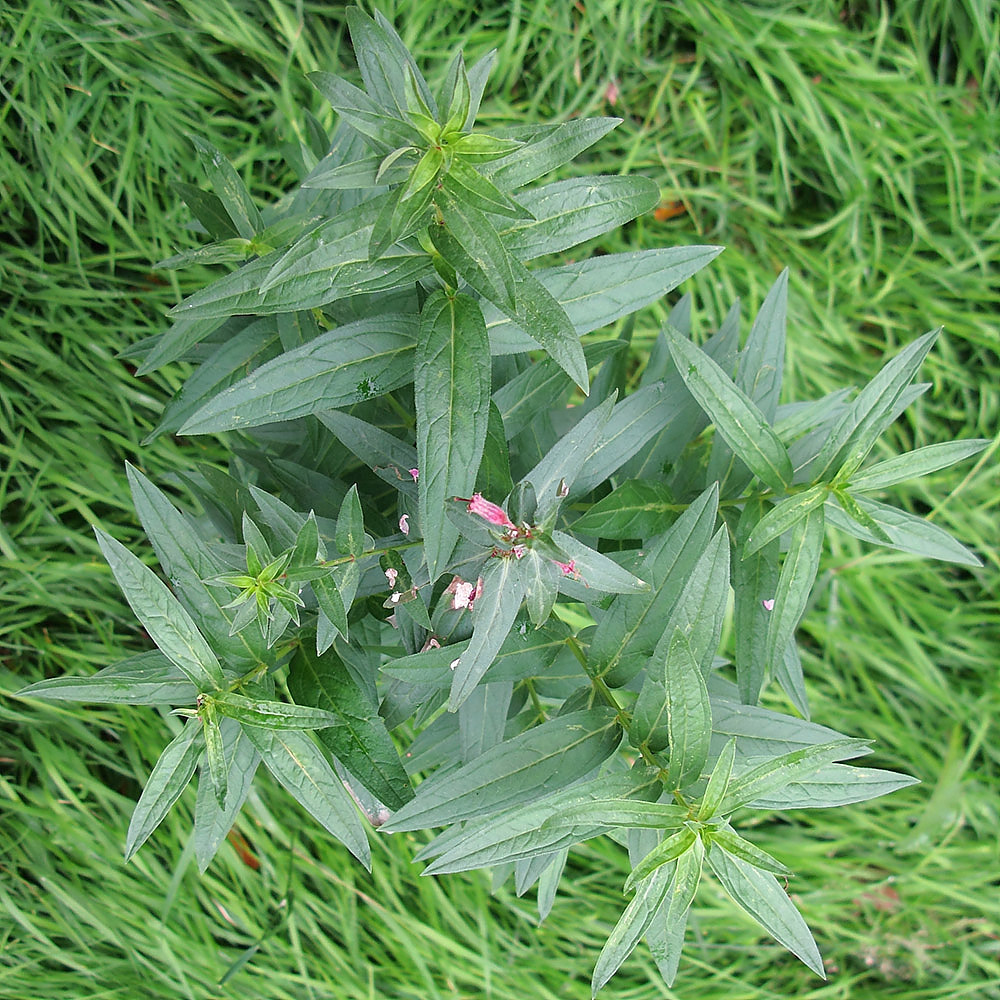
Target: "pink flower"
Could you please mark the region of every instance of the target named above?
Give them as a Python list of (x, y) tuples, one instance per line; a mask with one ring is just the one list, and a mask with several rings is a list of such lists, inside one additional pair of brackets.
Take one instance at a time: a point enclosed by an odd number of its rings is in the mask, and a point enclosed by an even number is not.
[(394, 588), (395, 587), (398, 574), (397, 570), (393, 568), (385, 569), (385, 575), (388, 581), (390, 588)]
[(409, 531), (408, 515), (405, 514), (400, 517), (399, 522), (399, 526), (400, 530), (404, 535), (408, 535)]
[(419, 472), (419, 468), (412, 468), (408, 470), (408, 471), (412, 478), (414, 482), (418, 482)]
[(775, 598), (767, 599), (761, 601), (763, 607), (768, 611), (772, 611), (774, 607), (775, 603)]
[(465, 609), (472, 610), (474, 602), (481, 595), (483, 582), (481, 576), (477, 581), (476, 585), (464, 580), (458, 576), (454, 576), (444, 592), (452, 595), (451, 608), (455, 610)]
[(526, 546), (522, 544), (515, 544), (511, 550), (512, 555), (519, 560), (523, 558), (527, 550)]
[(516, 529), (516, 525), (511, 521), (505, 511), (497, 505), (483, 498), (481, 494), (475, 492), (467, 506), (468, 511), (479, 515), (492, 524), (499, 526)]
[(553, 560), (560, 569), (564, 575), (576, 578), (578, 575), (575, 565), (575, 561), (571, 559), (569, 563), (563, 563), (557, 560)]
[(439, 641), (435, 637), (431, 636), (424, 644), (420, 651), (423, 652), (432, 649), (441, 649)]

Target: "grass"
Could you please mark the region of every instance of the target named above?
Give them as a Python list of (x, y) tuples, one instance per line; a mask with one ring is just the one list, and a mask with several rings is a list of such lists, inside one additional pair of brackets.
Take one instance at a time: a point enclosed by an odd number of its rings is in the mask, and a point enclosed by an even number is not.
[[(710, 882), (699, 893), (676, 991), (666, 991), (641, 946), (607, 989), (620, 997), (1000, 997), (1000, 909), (996, 891), (1000, 613), (996, 448), (1000, 391), (995, 270), (1000, 219), (1000, 16), (987, 1), (830, 4), (827, 0), (755, 7), (702, 0), (473, 3), (383, 5), (428, 67), (463, 43), (470, 58), (498, 49), (493, 93), (483, 112), (492, 121), (618, 113), (625, 122), (591, 154), (585, 168), (653, 176), (676, 217), (638, 220), (606, 248), (720, 241), (728, 251), (691, 283), (702, 333), (741, 295), (746, 324), (782, 265), (792, 267), (789, 391), (798, 398), (871, 377), (884, 353), (941, 323), (947, 330), (923, 371), (932, 388), (893, 428), (894, 448), (976, 435), (995, 439), (978, 461), (893, 491), (896, 500), (937, 520), (983, 556), (984, 568), (968, 572), (834, 540), (803, 634), (814, 718), (878, 741), (875, 764), (911, 771), (925, 783), (864, 807), (764, 819), (752, 835), (796, 871), (795, 891), (832, 971), (825, 985), (761, 937)], [(152, 273), (150, 264), (194, 242), (170, 180), (201, 183), (185, 133), (199, 132), (229, 154), (262, 200), (287, 186), (303, 107), (330, 121), (303, 73), (352, 63), (339, 6), (277, 0), (82, 3), (28, 0), (0, 10), (0, 189), (4, 199), (0, 357), (0, 686), (6, 693), (42, 676), (93, 670), (144, 641), (100, 557), (89, 525), (98, 524), (143, 552), (122, 472), (128, 458), (160, 482), (192, 460), (222, 457), (211, 443), (167, 438), (139, 448), (183, 372), (174, 367), (137, 381), (117, 352), (163, 326), (163, 313), (206, 275)], [(120, 859), (129, 812), (169, 728), (158, 714), (5, 700), (0, 858), (0, 997), (587, 997), (593, 960), (622, 906), (623, 855), (611, 842), (579, 851), (547, 923), (536, 928), (532, 901), (474, 878), (416, 879), (410, 842), (378, 846), (370, 877), (265, 783), (238, 824), (261, 867), (228, 848), (200, 879), (183, 851), (192, 806), (187, 798), (128, 867)], [(637, 347), (648, 346), (662, 311), (650, 310), (636, 326)], [(218, 985), (254, 944), (260, 948)]]

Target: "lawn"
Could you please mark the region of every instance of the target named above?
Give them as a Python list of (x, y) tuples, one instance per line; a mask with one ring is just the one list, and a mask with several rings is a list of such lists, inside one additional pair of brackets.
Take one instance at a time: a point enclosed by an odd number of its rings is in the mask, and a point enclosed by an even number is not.
[[(643, 945), (605, 990), (623, 998), (1000, 997), (1000, 730), (1000, 576), (997, 441), (1000, 418), (1000, 10), (986, 0), (768, 4), (753, 6), (710, 0), (588, 0), (559, 4), (411, 0), (381, 5), (430, 74), (461, 44), (470, 61), (495, 47), (499, 56), (482, 114), (491, 124), (615, 113), (625, 121), (586, 156), (586, 170), (644, 174), (661, 185), (661, 209), (590, 248), (607, 251), (691, 243), (724, 243), (728, 250), (690, 282), (698, 336), (716, 328), (733, 297), (743, 299), (743, 331), (782, 266), (791, 268), (788, 395), (806, 399), (871, 378), (884, 356), (940, 324), (945, 328), (921, 375), (932, 386), (891, 431), (896, 450), (964, 437), (992, 438), (991, 447), (963, 465), (893, 489), (894, 501), (939, 523), (981, 556), (983, 568), (969, 570), (836, 539), (801, 631), (813, 717), (841, 731), (875, 738), (874, 765), (914, 773), (923, 783), (861, 807), (766, 816), (753, 836), (797, 873), (789, 886), (815, 934), (831, 977), (825, 985), (769, 940), (708, 880), (697, 897), (676, 987), (666, 991)], [(174, 183), (203, 184), (188, 134), (204, 136), (231, 158), (262, 203), (290, 187), (309, 111), (328, 129), (333, 117), (304, 75), (315, 68), (353, 73), (342, 5), (283, 0), (19, 1), (0, 9), (0, 190), (3, 200), (0, 264), (0, 689), (6, 695), (41, 677), (92, 672), (147, 642), (102, 560), (91, 524), (148, 556), (124, 480), (126, 459), (163, 485), (193, 461), (227, 461), (220, 441), (164, 436), (142, 445), (183, 373), (179, 364), (137, 379), (126, 349), (163, 328), (166, 310), (205, 281), (210, 270), (153, 271), (154, 262), (198, 243)], [(121, 854), (131, 808), (174, 720), (151, 709), (124, 710), (4, 698), (0, 862), (0, 997), (303, 998), (588, 997), (592, 964), (622, 908), (627, 859), (615, 843), (599, 841), (575, 853), (549, 919), (538, 927), (534, 901), (477, 875), (422, 879), (409, 860), (423, 839), (411, 834), (377, 842), (370, 876), (283, 794), (262, 779), (227, 846), (203, 877), (186, 848), (193, 799), (185, 799), (128, 866)], [(633, 337), (638, 367), (671, 303), (641, 313)]]

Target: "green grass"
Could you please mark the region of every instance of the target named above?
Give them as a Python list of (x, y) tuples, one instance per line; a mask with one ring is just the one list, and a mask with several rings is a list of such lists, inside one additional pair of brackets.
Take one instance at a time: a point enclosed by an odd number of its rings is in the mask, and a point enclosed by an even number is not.
[[(995, 439), (978, 461), (894, 491), (897, 501), (938, 521), (982, 555), (984, 568), (970, 572), (836, 541), (803, 633), (814, 718), (878, 741), (874, 763), (915, 773), (925, 783), (864, 807), (763, 819), (752, 835), (798, 873), (791, 884), (833, 973), (825, 986), (759, 934), (710, 882), (700, 891), (676, 990), (666, 991), (642, 946), (606, 990), (617, 997), (1000, 997), (1000, 904), (996, 898), (1000, 696), (995, 673), (1000, 631), (996, 440), (1000, 411), (996, 267), (1000, 229), (1000, 17), (992, 3), (898, 1), (889, 16), (874, 2), (749, 6), (705, 1), (386, 3), (383, 7), (428, 67), (464, 43), (470, 58), (498, 48), (493, 94), (483, 112), (492, 121), (614, 113), (626, 120), (579, 168), (646, 173), (683, 212), (665, 223), (643, 218), (602, 245), (616, 248), (719, 241), (730, 249), (692, 282), (698, 331), (709, 331), (735, 295), (743, 297), (745, 324), (782, 266), (792, 267), (789, 390), (797, 398), (870, 377), (884, 354), (940, 323), (947, 330), (923, 371), (932, 388), (893, 429), (894, 448), (976, 435)], [(89, 525), (98, 524), (143, 552), (122, 469), (131, 459), (161, 483), (192, 460), (223, 458), (215, 444), (170, 438), (139, 448), (183, 371), (174, 367), (139, 380), (116, 353), (164, 326), (163, 313), (206, 274), (151, 272), (152, 262), (195, 243), (169, 181), (201, 182), (186, 133), (202, 133), (231, 157), (262, 200), (286, 188), (304, 106), (331, 122), (303, 73), (352, 64), (340, 6), (275, 0), (82, 3), (30, 0), (0, 10), (0, 189), (4, 203), (0, 356), (0, 688), (6, 693), (42, 676), (94, 670), (144, 641), (101, 559)], [(128, 867), (120, 860), (130, 809), (168, 731), (158, 714), (5, 700), (0, 866), (0, 997), (588, 997), (591, 966), (622, 905), (623, 853), (611, 842), (579, 851), (548, 922), (536, 928), (532, 901), (473, 877), (417, 879), (408, 837), (382, 844), (369, 876), (265, 782), (238, 824), (262, 864), (256, 871), (227, 847), (202, 879), (183, 852), (191, 805), (187, 798)], [(648, 346), (663, 310), (641, 316), (635, 344)], [(261, 947), (222, 987), (217, 983), (256, 941)]]

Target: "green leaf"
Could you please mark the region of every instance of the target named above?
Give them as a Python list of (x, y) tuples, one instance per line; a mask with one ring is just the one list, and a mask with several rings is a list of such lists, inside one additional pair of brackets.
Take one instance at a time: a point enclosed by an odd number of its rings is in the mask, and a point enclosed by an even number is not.
[(753, 323), (744, 349), (741, 353), (736, 383), (757, 406), (768, 423), (774, 423), (781, 390), (784, 362), (789, 270), (785, 268), (779, 275), (764, 300)]
[(228, 777), (227, 764), (220, 724), (217, 712), (215, 699), (206, 699), (199, 707), (199, 717), (202, 723), (205, 745), (205, 757), (207, 761), (209, 773), (216, 800), (220, 808), (225, 808), (228, 791)]
[(707, 859), (712, 870), (734, 901), (761, 925), (774, 938), (821, 978), (826, 978), (821, 958), (812, 935), (803, 919), (775, 877), (728, 853), (718, 844), (712, 844), (708, 852)]
[(921, 556), (978, 568), (982, 563), (980, 559), (943, 529), (929, 521), (894, 507), (877, 502), (866, 497), (855, 497), (856, 504), (888, 535), (889, 543), (884, 541), (848, 516), (833, 501), (828, 501), (824, 508), (830, 524), (839, 530), (872, 544), (886, 544), (893, 548)]
[(858, 503), (852, 495), (845, 490), (835, 486), (832, 491), (833, 497), (845, 513), (856, 523), (864, 528), (884, 544), (891, 542), (891, 538), (878, 524)]
[(99, 528), (95, 528), (100, 546), (129, 605), (158, 647), (191, 681), (201, 692), (224, 687), (225, 681), (220, 663), (190, 616), (155, 574), (123, 546)]
[(213, 239), (226, 239), (240, 235), (219, 197), (212, 193), (204, 191), (193, 185), (173, 180), (170, 186), (181, 198), (189, 208), (194, 219), (201, 224)]
[(193, 704), (197, 695), (197, 690), (185, 674), (158, 650), (152, 650), (129, 657), (86, 677), (65, 676), (42, 680), (17, 691), (16, 697), (74, 701), (102, 704), (164, 705)]
[(176, 594), (217, 655), (234, 668), (242, 664), (252, 665), (263, 661), (266, 655), (264, 645), (252, 633), (230, 637), (231, 617), (222, 607), (226, 599), (223, 592), (204, 583), (230, 568), (161, 491), (137, 469), (127, 463), (126, 472), (136, 512), (147, 534), (159, 561)]
[(199, 871), (204, 873), (223, 842), (227, 838), (250, 791), (260, 757), (238, 724), (234, 720), (222, 719), (220, 723), (225, 751), (229, 790), (224, 808), (219, 806), (208, 776), (204, 774), (205, 763), (203, 758), (203, 772), (199, 781), (194, 816), (193, 842)]
[(735, 759), (736, 747), (736, 741), (734, 737), (728, 741), (719, 756), (712, 771), (695, 818), (700, 821), (708, 820), (717, 814), (719, 806), (729, 786)]
[(435, 201), (443, 220), (443, 225), (432, 225), (429, 231), (434, 246), (446, 261), (480, 294), (492, 301), (508, 315), (516, 315), (517, 309), (514, 261), (507, 251), (494, 226), (479, 208), (455, 197), (450, 190), (444, 188), (435, 193)]
[(347, 413), (334, 410), (329, 410), (316, 414), (319, 421), (332, 431), (338, 440), (378, 476), (406, 496), (416, 500), (417, 487), (409, 470), (417, 467), (417, 453), (415, 448), (378, 427)]
[(663, 635), (664, 626), (691, 572), (707, 546), (715, 528), (718, 500), (717, 488), (713, 486), (703, 492), (662, 536), (651, 541), (647, 548), (647, 555), (638, 570), (650, 585), (650, 591), (615, 598), (594, 634), (588, 656), (592, 670), (610, 686), (617, 687), (626, 683), (639, 672)]
[(183, 424), (206, 403), (252, 371), (281, 354), (280, 338), (274, 317), (264, 317), (254, 321), (218, 346), (187, 379), (181, 389), (167, 405), (156, 428), (142, 443), (145, 444), (164, 433), (176, 433)]
[[(569, 377), (551, 357), (545, 357), (532, 364), (494, 392), (493, 399), (501, 414), (507, 438), (512, 439), (540, 416), (547, 414), (564, 399), (574, 384)], [(589, 369), (599, 364), (614, 353), (624, 350), (625, 345), (618, 341), (601, 341), (584, 348), (585, 361)]]
[(524, 596), (523, 585), (515, 567), (516, 560), (509, 558), (495, 558), (488, 562), (483, 572), (483, 590), (472, 611), (473, 633), (468, 649), (460, 655), (454, 668), (448, 710), (455, 711), (470, 694), (487, 670), (508, 635)]
[(202, 138), (191, 135), (191, 139), (216, 196), (240, 237), (250, 240), (263, 229), (262, 219), (244, 183), (232, 165), (218, 149)]
[(729, 854), (761, 870), (771, 874), (786, 877), (792, 875), (792, 871), (768, 853), (757, 847), (739, 835), (727, 825), (713, 828), (710, 833), (711, 841), (718, 844)]
[(822, 505), (829, 495), (829, 488), (824, 484), (817, 484), (804, 491), (787, 497), (770, 508), (760, 519), (746, 540), (742, 550), (742, 557), (745, 559), (779, 538), (807, 516), (814, 509)]
[(707, 760), (712, 729), (711, 710), (705, 681), (685, 635), (679, 628), (674, 628), (664, 649), (657, 648), (635, 707), (629, 737), (634, 746), (648, 745), (654, 753), (669, 747), (669, 765), (664, 779), (670, 789), (682, 789), (698, 780)]
[(623, 483), (604, 498), (591, 506), (573, 525), (573, 530), (582, 534), (615, 539), (648, 538), (660, 532), (663, 524), (677, 512), (679, 506), (666, 486), (650, 480), (629, 480)]
[(615, 402), (614, 394), (594, 409), (587, 413), (555, 443), (547, 453), (524, 478), (533, 486), (537, 502), (535, 517), (536, 523), (543, 523), (552, 518), (560, 506), (563, 498), (571, 487), (595, 446), (603, 427), (611, 415)]
[(554, 562), (530, 549), (516, 564), (525, 596), (526, 605), (531, 621), (537, 628), (548, 620), (558, 595), (559, 571)]
[(610, 593), (630, 594), (649, 590), (649, 584), (624, 569), (611, 559), (588, 547), (572, 536), (558, 531), (552, 531), (552, 540), (574, 568), (570, 573), (564, 573), (563, 579), (579, 579), (589, 588)]
[(339, 725), (334, 729), (323, 729), (316, 735), (327, 748), (369, 792), (391, 809), (400, 808), (413, 797), (412, 786), (376, 704), (366, 695), (335, 651), (316, 657), (308, 647), (302, 645), (292, 660), (288, 683), (290, 692), (300, 704), (310, 704), (338, 717)]
[(818, 764), (809, 772), (782, 788), (770, 792), (748, 803), (749, 808), (782, 810), (805, 808), (831, 808), (866, 801), (918, 783), (917, 779), (909, 776), (875, 768), (865, 768), (839, 763)]
[(388, 22), (377, 23), (356, 6), (348, 6), (346, 12), (353, 50), (368, 94), (389, 113), (402, 118), (407, 110), (405, 79), (406, 68), (412, 65), (412, 58), (397, 34), (388, 26)]
[(420, 134), (412, 125), (393, 114), (389, 114), (363, 91), (331, 73), (320, 71), (315, 71), (307, 74), (310, 81), (329, 102), (334, 109), (349, 125), (368, 138), (375, 148), (387, 152), (400, 147), (420, 145), (422, 140)]
[[(562, 307), (578, 336), (603, 327), (661, 298), (683, 281), (706, 265), (722, 251), (722, 247), (696, 246), (658, 249), (628, 253), (606, 255), (571, 264), (548, 268), (533, 272), (535, 278)], [(541, 345), (534, 330), (515, 319), (483, 306), (493, 354), (505, 354), (536, 350)]]
[[(662, 830), (673, 829), (682, 825), (688, 814), (683, 807), (664, 802), (614, 797), (602, 797), (595, 795), (584, 800), (571, 802), (554, 811), (545, 822), (544, 827), (556, 829), (591, 824), (609, 828), (616, 827)], [(656, 779), (634, 790), (638, 794), (641, 790), (652, 795), (658, 795), (662, 787), (658, 772), (654, 770)]]
[(835, 473), (838, 478), (846, 481), (856, 472), (881, 434), (896, 415), (896, 403), (909, 385), (940, 332), (939, 328), (914, 341), (887, 363), (881, 371), (865, 386), (833, 429), (816, 458), (810, 465), (809, 474), (814, 481), (826, 481)]
[(509, 460), (509, 450), (504, 422), (499, 410), (491, 398), (488, 408), (487, 434), (479, 470), (476, 480), (481, 495), (502, 497), (510, 494), (514, 486), (511, 475)]
[(323, 753), (307, 733), (299, 731), (277, 731), (248, 726), (245, 732), (271, 773), (331, 834), (339, 840), (370, 870), (370, 846), (353, 801)]
[(606, 708), (597, 708), (570, 713), (548, 721), (498, 745), (459, 769), (437, 774), (421, 783), (413, 801), (398, 811), (384, 828), (392, 833), (443, 825), (501, 810), (529, 801), (572, 782), (591, 771), (615, 752), (621, 740), (615, 712)]
[(875, 464), (851, 477), (849, 485), (852, 493), (884, 488), (949, 467), (987, 448), (992, 442), (988, 439), (972, 439), (964, 441), (945, 442), (929, 445)]
[(388, 314), (377, 318), (360, 320), (324, 334), (312, 341), (269, 362), (201, 408), (181, 429), (181, 434), (198, 434), (243, 429), (263, 424), (290, 420), (330, 408), (345, 407), (388, 393), (413, 380), (412, 354), (416, 343), (415, 318), (402, 314)]
[(427, 301), (422, 309), (414, 376), (414, 392), (417, 421), (417, 436), (419, 517), (430, 581), (435, 581), (458, 539), (458, 532), (445, 513), (453, 497), (469, 497), (474, 490), (488, 430), (491, 369), (489, 342), (478, 302), (468, 296), (437, 291)]
[(765, 417), (745, 393), (734, 384), (714, 361), (690, 342), (668, 327), (666, 333), (671, 354), (689, 390), (712, 420), (721, 436), (762, 481), (777, 491), (782, 491), (792, 482), (793, 470), (786, 449), (766, 421)]
[(672, 885), (675, 868), (668, 865), (660, 868), (638, 886), (636, 893), (626, 908), (613, 930), (599, 956), (592, 977), (592, 996), (596, 995), (621, 966), (638, 943), (656, 916)]
[(359, 559), (363, 555), (365, 546), (365, 536), (363, 514), (358, 493), (358, 487), (355, 483), (350, 489), (341, 505), (336, 524), (335, 542), (338, 550)]
[(717, 815), (728, 815), (736, 809), (771, 795), (815, 772), (817, 767), (839, 760), (848, 759), (868, 752), (868, 741), (845, 738), (840, 738), (827, 743), (818, 744), (771, 758), (731, 780), (729, 787), (718, 807)]
[(526, 261), (549, 254), (558, 253), (615, 229), (653, 209), (659, 200), (659, 187), (647, 178), (630, 176), (589, 176), (559, 181), (518, 195), (519, 203), (530, 215), (530, 220), (503, 228), (500, 234), (509, 251), (520, 260)]
[[(624, 774), (610, 774), (581, 782), (532, 802), (451, 827), (419, 851), (417, 861), (438, 856), (424, 871), (426, 875), (451, 873), (512, 862), (547, 854), (597, 836), (607, 831), (611, 825), (591, 821), (585, 814), (586, 803), (593, 801), (627, 803), (627, 796), (649, 794), (659, 786), (651, 787), (643, 771), (634, 770)], [(553, 822), (558, 815), (568, 815), (580, 806), (580, 822)]]
[(733, 630), (735, 641), (734, 657), (741, 700), (749, 704), (757, 704), (767, 675), (767, 636), (771, 615), (768, 608), (775, 594), (779, 576), (780, 545), (777, 537), (761, 545), (752, 554), (747, 555), (748, 539), (753, 537), (763, 519), (762, 515), (766, 508), (765, 502), (758, 498), (747, 501), (736, 527), (736, 543), (733, 550), (731, 571), (734, 596)]
[(162, 821), (193, 776), (199, 758), (204, 750), (201, 722), (192, 718), (163, 751), (148, 779), (132, 816), (125, 844), (125, 857), (126, 863)]
[(571, 160), (621, 123), (619, 118), (574, 119), (555, 126), (530, 126), (531, 135), (522, 147), (501, 160), (484, 166), (483, 171), (501, 189), (509, 191), (519, 188)]
[(496, 186), (460, 158), (455, 158), (441, 180), (442, 186), (456, 201), (472, 206), (482, 212), (514, 219), (533, 219), (532, 213), (499, 190)]
[(234, 719), (242, 725), (281, 730), (315, 730), (340, 725), (342, 721), (333, 713), (309, 706), (249, 697), (232, 692), (225, 692), (212, 699), (218, 714)]
[(768, 627), (765, 661), (773, 669), (784, 655), (786, 646), (793, 640), (795, 630), (807, 605), (818, 568), (824, 537), (824, 506), (812, 508), (795, 526), (778, 580)]

